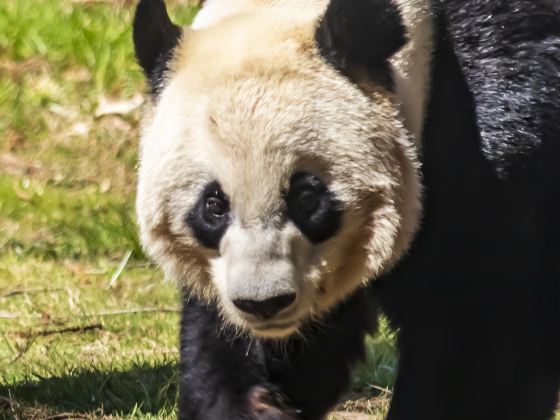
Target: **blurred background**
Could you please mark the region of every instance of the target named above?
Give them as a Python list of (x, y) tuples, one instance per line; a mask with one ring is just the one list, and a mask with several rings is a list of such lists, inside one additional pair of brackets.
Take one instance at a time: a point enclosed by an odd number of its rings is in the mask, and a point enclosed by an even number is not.
[[(145, 88), (141, 72), (134, 60), (130, 28), (135, 2), (124, 0), (0, 0), (0, 418), (28, 419), (99, 418), (174, 418), (176, 405), (176, 375), (179, 296), (175, 286), (164, 282), (159, 271), (144, 258), (138, 242), (134, 211), (138, 124)], [(394, 334), (383, 324), (380, 336), (368, 340), (369, 360), (357, 371), (352, 392), (333, 417), (338, 418), (377, 418), (386, 411), (396, 365)], [(167, 1), (173, 20), (187, 25), (197, 11), (197, 1)]]

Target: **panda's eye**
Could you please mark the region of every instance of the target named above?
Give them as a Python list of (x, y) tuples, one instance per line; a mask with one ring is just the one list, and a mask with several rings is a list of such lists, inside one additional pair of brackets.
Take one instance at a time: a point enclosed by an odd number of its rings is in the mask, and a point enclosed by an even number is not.
[(285, 197), (288, 210), (288, 216), (308, 239), (315, 244), (326, 240), (335, 235), (339, 227), (342, 214), (342, 207), (340, 203), (320, 178), (311, 174), (304, 172), (298, 172), (292, 176), (290, 183), (290, 187)]
[(228, 210), (228, 206), (226, 201), (219, 197), (212, 196), (207, 198), (205, 204), (206, 216), (210, 218), (214, 218), (218, 219), (224, 217)]
[(187, 215), (186, 221), (192, 232), (194, 237), (203, 245), (209, 248), (217, 249), (221, 240), (227, 229), (230, 223), (230, 209), (228, 199), (217, 182), (212, 182), (205, 188), (197, 202)]
[(320, 199), (314, 191), (310, 190), (303, 190), (299, 195), (296, 200), (297, 200), (297, 204), (298, 210), (302, 215), (306, 215), (308, 217), (312, 215), (319, 207), (321, 203)]

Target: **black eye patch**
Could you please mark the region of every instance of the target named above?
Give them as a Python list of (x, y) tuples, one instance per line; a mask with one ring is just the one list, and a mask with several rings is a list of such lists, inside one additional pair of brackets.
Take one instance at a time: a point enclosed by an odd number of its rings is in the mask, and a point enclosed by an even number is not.
[(231, 221), (230, 212), (229, 201), (223, 192), (218, 182), (211, 182), (204, 190), (195, 205), (187, 215), (186, 220), (187, 224), (192, 231), (195, 238), (203, 245), (209, 248), (217, 249), (221, 239), (225, 233)]
[(288, 216), (308, 239), (313, 243), (320, 243), (334, 236), (339, 229), (342, 215), (342, 205), (334, 196), (320, 178), (306, 172), (298, 172), (292, 176), (288, 193), (285, 198), (288, 209)]

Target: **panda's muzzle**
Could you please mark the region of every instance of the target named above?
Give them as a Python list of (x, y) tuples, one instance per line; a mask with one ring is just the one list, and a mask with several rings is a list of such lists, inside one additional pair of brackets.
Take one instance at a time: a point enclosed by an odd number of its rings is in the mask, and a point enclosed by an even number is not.
[(289, 293), (262, 300), (237, 299), (232, 302), (238, 309), (244, 312), (255, 316), (259, 319), (264, 320), (270, 319), (282, 310), (287, 308), (296, 300), (296, 293)]

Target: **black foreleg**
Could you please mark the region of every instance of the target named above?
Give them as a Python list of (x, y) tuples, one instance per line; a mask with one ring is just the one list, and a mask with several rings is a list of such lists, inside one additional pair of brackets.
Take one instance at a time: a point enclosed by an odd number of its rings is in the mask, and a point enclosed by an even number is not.
[(182, 313), (181, 332), (181, 358), (179, 370), (179, 420), (251, 420), (255, 419), (270, 420), (288, 420), (297, 418), (296, 412), (287, 406), (276, 388), (267, 379), (264, 356), (261, 344), (246, 337), (235, 337), (235, 332), (230, 328), (224, 328), (219, 316), (217, 308), (213, 305), (206, 305), (193, 298), (185, 300)]

